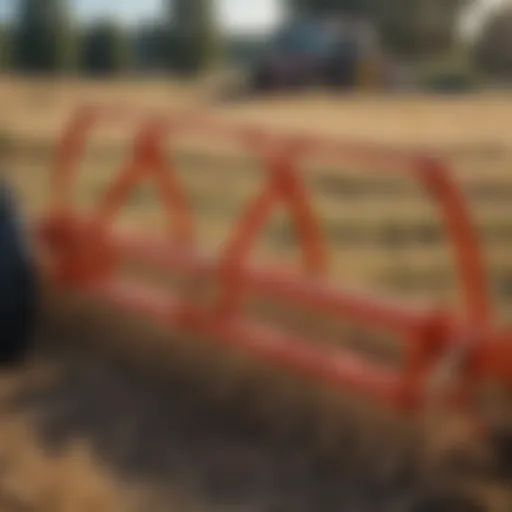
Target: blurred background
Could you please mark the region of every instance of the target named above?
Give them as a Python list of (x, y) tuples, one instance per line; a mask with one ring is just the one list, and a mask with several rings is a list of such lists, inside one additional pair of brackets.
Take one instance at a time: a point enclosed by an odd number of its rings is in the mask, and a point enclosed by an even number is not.
[(242, 78), (245, 86), (259, 89), (308, 86), (321, 84), (342, 87), (445, 89), (457, 90), (506, 85), (510, 78), (511, 59), (510, 26), (512, 7), (506, 0), (305, 0), (263, 0), (256, 2), (241, 0), (150, 0), (143, 2), (124, 0), (108, 3), (91, 0), (50, 0), (43, 2), (24, 0), (0, 0), (0, 64), (3, 72), (76, 76), (195, 76), (229, 71)]
[[(421, 151), (441, 157), (464, 193), (476, 223), (498, 321), (509, 326), (512, 301), (512, 97), (512, 1), (491, 0), (0, 0), (0, 129), (4, 169), (19, 198), (20, 207), (32, 221), (49, 205), (50, 174), (64, 125), (78, 103), (97, 100), (171, 113), (180, 110), (211, 116), (219, 122), (247, 124), (282, 133), (298, 132), (335, 140)], [(474, 472), (467, 480), (459, 462), (456, 470), (426, 472), (406, 464), (386, 464), (387, 442), (372, 442), (380, 455), (374, 456), (355, 442), (378, 430), (364, 408), (358, 409), (369, 428), (337, 436), (327, 459), (304, 441), (309, 426), (321, 424), (317, 416), (309, 423), (287, 406), (287, 394), (296, 385), (264, 386), (259, 408), (244, 407), (257, 379), (239, 388), (230, 371), (244, 378), (247, 364), (218, 352), (222, 374), (204, 384), (211, 362), (196, 365), (195, 379), (172, 374), (183, 370), (168, 351), (171, 339), (167, 331), (152, 341), (151, 328), (131, 329), (120, 316), (122, 336), (104, 326), (97, 333), (92, 315), (83, 314), (56, 334), (40, 334), (42, 349), (21, 371), (0, 374), (0, 510), (64, 512), (115, 511), (323, 512), (510, 511), (510, 478)], [(411, 302), (417, 300), (462, 309), (457, 270), (438, 209), (410, 173), (394, 173), (399, 163), (364, 157), (358, 161), (324, 158), (300, 163), (296, 172), (303, 178), (329, 247), (331, 281), (337, 284)], [(217, 255), (250, 201), (266, 182), (265, 163), (232, 141), (214, 142), (204, 135), (172, 138), (167, 147), (192, 206), (202, 249)], [(379, 361), (400, 364), (404, 345), (371, 329), (336, 318), (336, 326), (300, 311), (288, 312), (268, 301), (262, 321), (312, 336), (321, 345), (343, 344)], [(137, 126), (126, 123), (94, 129), (81, 162), (74, 195), (78, 206), (91, 209), (129, 156)], [(288, 212), (278, 211), (269, 222), (253, 255), (258, 264), (298, 265), (298, 246)], [(154, 188), (140, 184), (115, 222), (143, 232), (162, 233), (164, 218)], [(269, 434), (250, 414), (274, 417), (281, 433)], [(233, 396), (235, 404), (226, 415), (216, 404)], [(280, 405), (263, 405), (276, 394)], [(268, 375), (260, 367), (248, 377)], [(457, 499), (449, 486), (457, 479)], [(82, 332), (89, 333), (87, 343), (79, 342)], [(134, 370), (144, 360), (148, 371)], [(458, 499), (470, 490), (470, 502)], [(167, 283), (153, 272), (154, 283)]]

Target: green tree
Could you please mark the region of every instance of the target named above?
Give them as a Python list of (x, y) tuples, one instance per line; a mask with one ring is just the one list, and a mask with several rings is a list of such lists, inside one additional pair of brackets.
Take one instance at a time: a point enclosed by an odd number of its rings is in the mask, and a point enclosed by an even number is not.
[(165, 41), (168, 66), (176, 72), (188, 75), (194, 75), (210, 68), (219, 60), (221, 48), (219, 36), (216, 25), (212, 0), (177, 0), (173, 2), (173, 9), (169, 9), (172, 18), (169, 23)]
[(131, 53), (129, 40), (124, 32), (117, 24), (109, 20), (104, 20), (90, 27), (85, 31), (82, 42), (81, 67), (87, 73), (101, 75), (115, 74), (126, 70), (129, 66)]
[(6, 70), (10, 68), (12, 61), (11, 55), (12, 49), (12, 33), (9, 26), (5, 25), (0, 25), (0, 71)]
[(162, 69), (165, 64), (165, 56), (163, 52), (165, 48), (165, 28), (163, 24), (159, 23), (147, 23), (139, 26), (133, 34), (133, 55), (131, 59), (131, 63), (137, 70), (153, 70)]
[(497, 11), (487, 21), (473, 47), (473, 59), (478, 68), (495, 78), (509, 81), (512, 80), (512, 5), (507, 5)]
[(21, 0), (17, 21), (14, 32), (14, 55), (16, 67), (22, 71), (42, 73), (66, 71), (72, 69), (75, 63), (76, 49), (73, 31), (67, 9), (66, 1), (62, 0)]
[(386, 9), (382, 9), (378, 15), (379, 25), (384, 40), (392, 51), (405, 56), (414, 57), (426, 57), (444, 54), (452, 49), (456, 39), (459, 15), (463, 6), (467, 4), (467, 0), (390, 0)]
[(456, 33), (458, 17), (461, 10), (470, 0), (287, 0), (291, 12), (305, 15), (356, 14), (364, 17), (373, 23), (381, 35), (384, 45), (395, 53), (413, 57), (441, 53), (450, 48)]

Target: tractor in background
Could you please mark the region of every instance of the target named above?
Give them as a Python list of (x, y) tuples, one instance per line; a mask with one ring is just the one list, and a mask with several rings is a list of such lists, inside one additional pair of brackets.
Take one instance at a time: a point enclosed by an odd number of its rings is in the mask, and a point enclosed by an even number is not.
[(385, 80), (385, 61), (377, 32), (371, 24), (363, 20), (340, 18), (300, 18), (286, 22), (271, 36), (264, 46), (250, 72), (250, 87), (255, 92), (286, 91), (311, 87), (327, 87), (337, 90), (345, 90), (381, 86)]

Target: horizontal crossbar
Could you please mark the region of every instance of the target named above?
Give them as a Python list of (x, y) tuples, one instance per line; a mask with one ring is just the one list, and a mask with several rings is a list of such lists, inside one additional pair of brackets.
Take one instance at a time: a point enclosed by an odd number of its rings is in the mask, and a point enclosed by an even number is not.
[(340, 349), (328, 350), (315, 347), (313, 341), (272, 330), (255, 323), (239, 318), (225, 318), (213, 315), (194, 305), (172, 299), (168, 294), (140, 284), (121, 279), (109, 279), (84, 286), (82, 291), (95, 297), (101, 297), (126, 310), (144, 314), (151, 318), (175, 328), (184, 327), (218, 344), (243, 351), (277, 367), (297, 372), (341, 389), (355, 388), (385, 402), (398, 405), (402, 397), (402, 380), (396, 373), (373, 364), (365, 363), (350, 353)]

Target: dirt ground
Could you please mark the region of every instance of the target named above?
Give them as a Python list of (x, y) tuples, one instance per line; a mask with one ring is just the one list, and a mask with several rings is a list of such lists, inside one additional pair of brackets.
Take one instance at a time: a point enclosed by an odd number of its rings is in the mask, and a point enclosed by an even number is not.
[[(203, 384), (177, 371), (161, 372), (164, 366), (140, 364), (159, 334), (131, 324), (129, 320), (97, 321), (102, 314), (98, 307), (95, 312), (65, 318), (60, 314), (40, 328), (35, 353), (22, 369), (4, 373), (0, 381), (0, 432), (3, 440), (0, 451), (0, 510), (7, 512), (100, 511), (253, 512), (374, 511), (391, 512), (454, 511), (510, 511), (509, 473), (482, 472), (456, 462), (454, 466), (439, 466), (435, 473), (426, 472), (414, 455), (414, 446), (399, 452), (390, 445), (372, 443), (372, 429), (361, 430), (347, 416), (346, 429), (339, 432), (340, 443), (320, 452), (288, 404), (274, 413), (282, 428), (278, 431), (271, 423), (255, 421), (236, 392), (228, 402), (212, 401)], [(130, 358), (112, 349), (112, 339), (122, 339), (119, 347), (132, 346)], [(145, 343), (145, 349), (132, 348)]]
[(508, 128), (512, 111), (507, 93), (489, 93), (455, 96), (393, 95), (346, 94), (328, 97), (315, 93), (228, 102), (217, 100), (208, 88), (151, 81), (131, 82), (94, 82), (72, 81), (52, 82), (24, 81), (14, 78), (0, 77), (0, 94), (6, 99), (0, 114), (0, 127), (19, 136), (55, 139), (72, 108), (83, 102), (110, 105), (126, 105), (149, 108), (160, 113), (189, 112), (209, 113), (227, 119), (261, 124), (267, 128), (295, 130), (299, 132), (316, 133), (367, 142), (384, 142), (401, 147), (412, 147), (457, 153), (457, 150), (468, 155), (496, 151), (510, 146), (512, 141)]
[[(386, 449), (370, 458), (346, 449), (358, 444), (351, 431), (329, 456), (319, 453), (304, 434), (291, 428), (301, 420), (291, 414), (284, 422), (287, 426), (279, 435), (234, 409), (214, 406), (196, 382), (178, 378), (172, 372), (143, 371), (132, 360), (143, 359), (152, 337), (144, 330), (134, 342), (124, 327), (121, 349), (132, 355), (129, 362), (112, 356), (108, 348), (115, 337), (106, 329), (95, 333), (94, 344), (78, 342), (93, 321), (87, 317), (56, 331), (52, 328), (42, 329), (37, 336), (37, 352), (23, 369), (6, 373), (0, 379), (0, 511), (68, 511), (111, 510), (169, 511), (169, 512), (224, 511), (243, 512), (512, 511), (510, 474), (464, 470), (460, 465), (425, 477), (420, 468), (402, 462), (387, 470)], [(244, 121), (270, 129), (311, 132), (402, 147), (430, 149), (450, 160), (459, 175), (482, 189), (480, 183), (486, 180), (497, 185), (483, 203), (486, 229), (501, 226), (500, 234), (511, 232), (507, 203), (511, 196), (512, 136), (508, 128), (512, 120), (512, 104), (507, 96), (439, 97), (438, 98), (359, 96), (327, 99), (319, 96), (221, 104), (212, 101), (203, 89), (158, 83), (93, 83), (28, 84), (13, 79), (1, 79), (0, 96), (6, 99), (0, 114), (0, 126), (18, 148), (11, 162), (10, 177), (30, 218), (43, 210), (48, 197), (48, 168), (57, 135), (73, 104), (79, 101), (125, 102), (161, 110), (201, 110), (226, 121)], [(375, 245), (349, 238), (347, 232), (363, 233), (365, 229), (380, 234), (383, 224), (395, 226), (411, 225), (415, 232), (431, 211), (418, 206), (415, 197), (386, 194), (381, 187), (376, 195), (355, 199), (352, 185), (355, 183), (368, 194), (377, 174), (351, 182), (352, 188), (338, 196), (323, 194), (318, 204), (322, 213), (344, 222), (339, 236), (340, 261), (353, 279), (350, 284), (362, 284), (358, 276), (369, 276), (369, 264), (381, 261), (375, 254)], [(190, 188), (197, 191), (197, 203), (205, 220), (200, 226), (203, 240), (218, 249), (227, 232), (225, 217), (214, 213), (228, 206), (230, 218), (239, 211), (225, 199), (226, 186), (231, 186), (230, 200), (237, 195), (247, 199), (251, 192), (246, 184), (250, 181), (239, 171), (236, 185), (231, 171), (220, 161), (217, 168), (226, 173), (221, 182), (203, 172), (189, 170), (182, 175)], [(406, 246), (406, 256), (400, 259), (396, 255), (405, 248), (395, 241), (380, 254), (403, 270), (414, 265), (431, 266), (445, 257), (440, 257), (438, 244), (429, 252), (416, 239), (414, 247)], [(84, 166), (85, 177), (78, 192), (87, 200), (111, 177), (105, 162), (93, 158)], [(154, 226), (153, 195), (137, 200), (125, 223), (147, 229)], [(492, 258), (505, 270), (496, 278), (503, 283), (508, 275), (507, 263), (510, 238), (494, 235)], [(205, 196), (217, 194), (221, 199), (206, 206)], [(108, 168), (116, 168), (118, 155), (108, 162)]]

